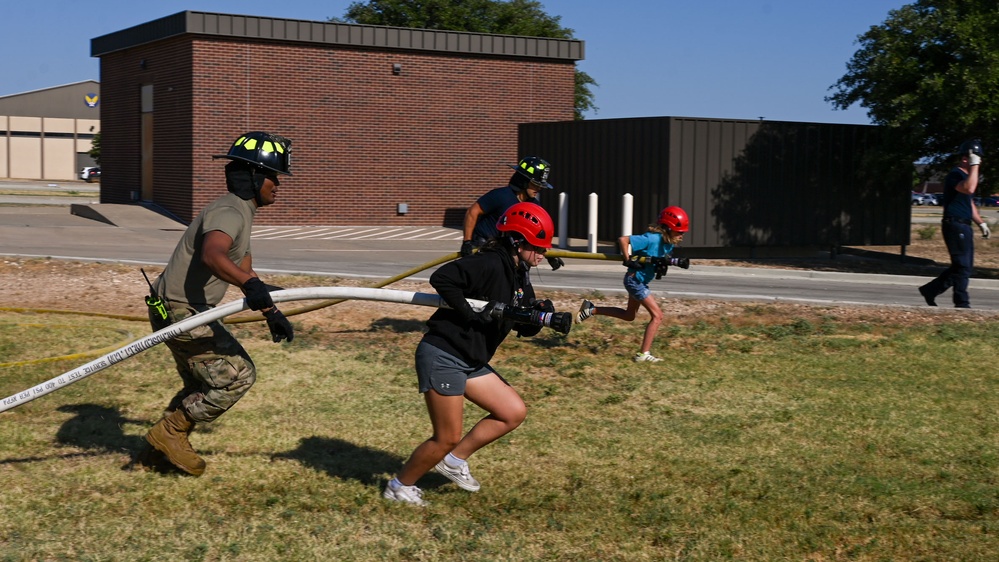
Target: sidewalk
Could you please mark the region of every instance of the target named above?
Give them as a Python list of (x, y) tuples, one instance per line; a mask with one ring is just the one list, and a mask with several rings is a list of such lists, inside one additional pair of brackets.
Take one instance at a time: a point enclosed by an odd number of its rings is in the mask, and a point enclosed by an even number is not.
[(99, 203), (99, 197), (100, 187), (99, 183), (87, 183), (81, 180), (72, 181), (0, 180), (0, 204), (62, 206), (66, 206), (74, 204), (90, 204)]
[[(185, 225), (138, 205), (108, 205), (99, 203), (99, 184), (89, 184), (83, 181), (53, 182), (0, 180), (0, 224), (17, 224), (36, 227), (52, 227), (56, 233), (66, 228), (84, 225), (109, 227), (88, 231), (89, 240), (96, 244), (112, 244), (121, 236), (115, 227), (131, 230), (182, 231)], [(909, 286), (917, 286), (927, 282), (925, 276), (861, 273), (764, 267), (749, 267), (718, 265), (700, 265), (695, 261), (690, 270), (670, 267), (669, 276), (747, 276), (776, 279), (826, 279), (844, 282), (889, 284)], [(618, 260), (570, 259), (569, 264), (574, 271), (623, 272)], [(913, 209), (913, 221), (939, 223), (940, 207), (920, 207)], [(999, 288), (999, 279), (972, 278), (971, 288)], [(586, 252), (586, 239), (570, 239), (568, 251)], [(616, 248), (609, 246), (599, 246), (598, 253), (616, 254)], [(999, 209), (988, 208), (981, 212), (999, 217)], [(44, 234), (46, 228), (35, 228), (34, 235)], [(391, 242), (397, 244), (405, 241), (394, 237)], [(373, 242), (378, 242), (378, 237), (365, 237)], [(336, 239), (323, 242), (336, 245)], [(838, 259), (851, 259), (845, 256)]]

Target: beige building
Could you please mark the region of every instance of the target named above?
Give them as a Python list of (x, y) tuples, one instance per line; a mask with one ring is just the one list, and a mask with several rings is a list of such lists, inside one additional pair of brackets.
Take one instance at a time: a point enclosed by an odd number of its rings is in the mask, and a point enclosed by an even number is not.
[(96, 165), (87, 153), (91, 150), (93, 136), (100, 131), (100, 86), (97, 81), (89, 80), (81, 82), (0, 97), (0, 179), (16, 179), (61, 181), (78, 179), (81, 167)]

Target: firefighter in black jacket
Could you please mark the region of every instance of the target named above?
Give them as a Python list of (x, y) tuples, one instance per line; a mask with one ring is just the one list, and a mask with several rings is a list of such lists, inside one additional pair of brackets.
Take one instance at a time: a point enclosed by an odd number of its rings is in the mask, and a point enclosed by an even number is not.
[[(538, 265), (552, 246), (553, 222), (545, 210), (535, 203), (521, 202), (510, 207), (497, 222), (498, 237), (486, 244), (479, 252), (444, 265), (431, 276), (430, 283), (450, 308), (437, 310), (427, 322), (429, 329), (416, 349), (416, 367), (420, 392), (424, 394), (434, 434), (415, 449), (396, 477), (387, 484), (384, 494), (385, 499), (425, 505), (415, 481), (433, 468), (467, 491), (474, 492), (480, 488), (479, 482), (470, 474), (467, 459), (477, 450), (517, 428), (526, 418), (526, 407), (521, 397), (488, 363), (499, 345), (513, 328), (522, 336), (533, 336), (541, 330), (541, 324), (515, 323), (496, 312), (506, 307), (529, 307), (542, 313), (555, 313), (551, 301), (536, 301), (528, 270)], [(462, 437), (464, 398), (466, 398), (489, 413)], [(478, 313), (465, 299), (488, 301), (488, 305)]]

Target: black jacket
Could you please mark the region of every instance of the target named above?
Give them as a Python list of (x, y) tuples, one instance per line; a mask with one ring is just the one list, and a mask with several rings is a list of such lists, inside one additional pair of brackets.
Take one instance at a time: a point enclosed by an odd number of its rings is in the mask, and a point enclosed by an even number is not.
[[(429, 329), (423, 341), (457, 357), (476, 368), (486, 365), (514, 326), (513, 322), (496, 319), (484, 323), (467, 303), (466, 298), (500, 302), (513, 306), (527, 306), (534, 301), (535, 295), (526, 269), (516, 267), (506, 247), (484, 248), (478, 253), (448, 263), (438, 269), (430, 278), (431, 285), (451, 308), (437, 310), (427, 322)], [(519, 335), (531, 336), (541, 331), (539, 326), (517, 325)]]

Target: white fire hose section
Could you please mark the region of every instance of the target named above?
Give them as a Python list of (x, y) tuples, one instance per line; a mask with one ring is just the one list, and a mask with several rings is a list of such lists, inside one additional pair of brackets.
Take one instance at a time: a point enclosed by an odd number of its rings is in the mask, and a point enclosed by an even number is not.
[[(248, 309), (245, 300), (240, 299), (194, 315), (108, 353), (88, 363), (28, 389), (3, 399), (0, 405), (0, 413), (11, 409), (74, 383), (192, 329)], [(302, 300), (325, 299), (367, 300), (443, 308), (449, 308), (442, 298), (436, 294), (373, 288), (335, 287), (311, 287), (276, 291), (270, 294), (275, 303)], [(475, 312), (481, 311), (488, 303), (484, 301), (466, 299)]]

